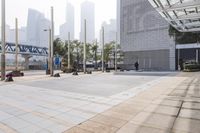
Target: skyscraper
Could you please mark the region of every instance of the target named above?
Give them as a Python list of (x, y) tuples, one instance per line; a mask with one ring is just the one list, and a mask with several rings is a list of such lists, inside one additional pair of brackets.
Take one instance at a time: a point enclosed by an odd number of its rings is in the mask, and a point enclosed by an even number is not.
[(90, 43), (94, 41), (95, 39), (95, 7), (94, 3), (93, 3), (89, 1), (86, 1), (82, 3), (81, 6), (81, 25), (80, 40), (81, 41), (83, 42), (84, 40), (84, 21), (85, 19), (87, 23), (86, 30), (87, 34), (86, 39), (87, 37), (87, 42)]
[[(21, 44), (26, 44), (26, 27), (21, 27), (23, 28), (18, 29), (18, 42)], [(9, 29), (7, 33), (5, 34), (7, 34), (6, 37), (6, 41), (8, 42), (15, 43), (16, 39), (15, 41), (16, 33), (16, 29)]]
[[(6, 24), (5, 31), (6, 29), (6, 41), (10, 41), (7, 39), (9, 38), (10, 30), (10, 26)], [(1, 32), (0, 33), (0, 40), (1, 38)], [(1, 27), (2, 28), (0, 25), (0, 31), (1, 31)]]
[(27, 44), (30, 45), (42, 47), (48, 47), (49, 37), (49, 36), (48, 32), (45, 32), (44, 29), (49, 29), (50, 27), (50, 22), (49, 20), (45, 18), (44, 14), (41, 13), (33, 9), (29, 9), (28, 13), (27, 30)]
[(117, 10), (116, 14), (117, 22), (117, 42), (119, 45), (120, 41), (120, 6), (121, 0), (117, 0)]
[[(13, 43), (15, 43), (15, 36), (16, 32), (15, 34), (15, 29), (11, 29), (9, 25), (6, 25), (6, 42)], [(20, 44), (26, 44), (26, 27), (22, 27), (18, 29), (18, 40)], [(0, 40), (1, 38), (1, 32), (0, 33)], [(1, 30), (1, 26), (0, 29)]]
[(152, 7), (148, 0), (121, 0), (121, 6), (120, 13), (121, 11), (120, 19), (121, 17), (120, 24), (120, 30), (121, 34), (120, 41), (122, 50), (124, 53), (124, 69), (134, 69), (134, 64), (136, 61), (139, 62), (140, 69), (147, 70), (175, 70), (175, 44), (173, 39), (169, 35), (169, 25), (166, 20), (162, 18), (158, 12)]
[[(111, 19), (110, 22), (110, 23), (103, 22), (102, 26), (104, 27), (104, 41), (105, 43), (109, 43), (113, 41), (116, 41), (116, 20), (115, 19)], [(101, 35), (102, 31), (101, 29), (100, 34), (100, 42), (102, 45), (102, 33)]]
[(66, 19), (64, 24), (60, 26), (60, 38), (63, 40), (67, 40), (68, 38), (68, 32), (70, 32), (71, 41), (72, 40), (74, 40), (75, 32), (75, 25), (74, 27), (75, 23), (75, 17), (74, 19), (75, 13), (74, 6), (70, 3), (67, 2), (66, 11)]

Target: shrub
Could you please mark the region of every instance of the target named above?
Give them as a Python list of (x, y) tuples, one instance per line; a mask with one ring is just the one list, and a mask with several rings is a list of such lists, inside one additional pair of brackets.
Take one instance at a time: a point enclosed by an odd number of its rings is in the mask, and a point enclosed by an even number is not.
[(200, 64), (185, 64), (184, 67), (184, 71), (193, 71), (191, 72), (196, 71), (200, 71)]

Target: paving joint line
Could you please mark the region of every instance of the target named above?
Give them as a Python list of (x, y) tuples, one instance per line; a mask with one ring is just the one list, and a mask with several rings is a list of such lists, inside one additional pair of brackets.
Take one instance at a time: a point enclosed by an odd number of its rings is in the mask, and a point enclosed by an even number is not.
[[(181, 111), (183, 107), (184, 101), (185, 103), (184, 98), (183, 100), (179, 100), (181, 101), (181, 105), (176, 116), (174, 121), (172, 125), (172, 128), (170, 128), (171, 133), (172, 132), (174, 128), (175, 124), (176, 121), (179, 116)], [(187, 86), (187, 88), (184, 95), (186, 96), (182, 96), (185, 98), (186, 97), (189, 90), (190, 86), (194, 81), (196, 79), (193, 78), (189, 83)], [(175, 87), (174, 91), (176, 89)]]

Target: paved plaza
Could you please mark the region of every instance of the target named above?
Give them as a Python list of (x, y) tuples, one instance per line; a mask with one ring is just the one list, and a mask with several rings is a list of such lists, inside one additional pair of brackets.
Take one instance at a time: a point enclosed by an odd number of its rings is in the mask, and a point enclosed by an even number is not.
[(198, 125), (200, 124), (200, 91), (199, 82), (200, 80), (199, 73), (172, 73), (168, 72), (158, 73), (148, 72), (144, 73), (127, 72), (123, 73), (104, 73), (94, 73), (91, 75), (80, 74), (79, 76), (73, 76), (69, 74), (61, 74), (61, 78), (53, 78), (43, 75), (27, 75), (27, 77), (15, 78), (15, 83), (8, 83), (0, 82), (0, 133), (117, 133), (190, 133), (199, 133), (200, 129)]

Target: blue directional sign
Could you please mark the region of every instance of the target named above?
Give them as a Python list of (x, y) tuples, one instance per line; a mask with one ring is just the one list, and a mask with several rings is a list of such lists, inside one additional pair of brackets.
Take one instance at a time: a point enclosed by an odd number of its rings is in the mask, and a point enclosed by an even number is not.
[(55, 65), (59, 65), (60, 63), (60, 59), (61, 58), (57, 57), (55, 59)]

